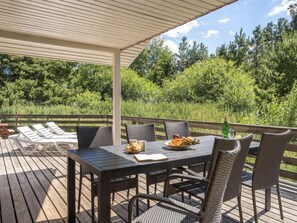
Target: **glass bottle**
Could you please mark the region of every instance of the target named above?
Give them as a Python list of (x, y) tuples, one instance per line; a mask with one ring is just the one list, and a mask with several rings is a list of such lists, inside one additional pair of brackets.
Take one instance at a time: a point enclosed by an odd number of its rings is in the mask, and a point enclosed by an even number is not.
[(227, 121), (227, 116), (226, 118), (225, 116), (223, 125), (222, 130), (222, 137), (224, 138), (228, 138), (229, 136), (230, 128), (229, 127), (229, 123)]

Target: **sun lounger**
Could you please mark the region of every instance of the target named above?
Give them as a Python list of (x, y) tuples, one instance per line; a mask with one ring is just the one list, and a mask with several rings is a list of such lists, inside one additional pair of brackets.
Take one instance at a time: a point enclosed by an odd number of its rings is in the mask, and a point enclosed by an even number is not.
[[(19, 134), (17, 134), (9, 136), (9, 139), (13, 140), (15, 144), (19, 147), (24, 154), (29, 155), (33, 153), (33, 152), (37, 150), (41, 151), (42, 150), (46, 150), (49, 146), (56, 148), (60, 153), (65, 154), (67, 150), (63, 149), (63, 146), (70, 148), (77, 144), (77, 139), (53, 139), (45, 138), (41, 137), (35, 133), (32, 129), (27, 126), (17, 127)], [(33, 145), (33, 149), (29, 151), (26, 150), (22, 143)]]
[(46, 124), (51, 131), (56, 134), (61, 135), (67, 135), (65, 134), (72, 135), (76, 135), (76, 132), (66, 132), (62, 129), (54, 122), (47, 122)]
[(77, 137), (77, 135), (75, 134), (65, 134), (57, 135), (59, 134), (54, 134), (51, 132), (41, 124), (35, 124), (31, 126), (39, 133), (37, 134), (41, 135), (43, 137), (53, 139), (68, 139), (72, 138), (76, 139)]

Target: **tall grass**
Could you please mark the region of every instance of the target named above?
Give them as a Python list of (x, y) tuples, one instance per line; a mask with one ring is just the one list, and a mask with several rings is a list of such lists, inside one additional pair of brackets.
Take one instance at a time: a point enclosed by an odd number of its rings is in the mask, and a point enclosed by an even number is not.
[[(213, 103), (197, 104), (192, 103), (168, 102), (150, 103), (139, 101), (122, 101), (122, 115), (127, 116), (134, 116), (158, 118), (163, 118), (180, 119), (201, 121), (222, 122), (226, 115), (228, 118), (229, 122), (248, 123), (253, 119), (251, 114), (235, 113), (224, 111), (216, 104)], [(30, 103), (26, 103), (9, 106), (2, 106), (0, 109), (1, 114), (112, 114), (112, 101), (99, 101), (99, 102), (90, 106), (79, 106), (75, 104), (71, 106), (67, 105), (57, 105), (47, 106), (35, 105)]]

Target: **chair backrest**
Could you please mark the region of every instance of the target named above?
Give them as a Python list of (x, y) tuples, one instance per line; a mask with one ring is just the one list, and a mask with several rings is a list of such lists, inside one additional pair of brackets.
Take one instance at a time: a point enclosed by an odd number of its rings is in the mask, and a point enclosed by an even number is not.
[(224, 198), (224, 202), (234, 198), (238, 196), (241, 192), (241, 182), (242, 172), (245, 162), (250, 146), (253, 136), (251, 133), (250, 135), (249, 135), (238, 140), (240, 143), (241, 149), (235, 161), (228, 181), (226, 189)]
[(202, 223), (221, 223), (222, 213), (221, 215), (223, 199), (225, 191), (226, 186), (235, 160), (237, 156), (240, 151), (240, 143), (236, 140), (233, 150), (225, 151), (218, 151), (216, 161), (213, 169), (213, 173), (211, 176), (209, 185), (208, 185), (205, 197), (201, 211), (202, 216), (199, 222)]
[(186, 122), (165, 122), (164, 125), (166, 136), (167, 139), (171, 139), (172, 138), (174, 134), (179, 134), (181, 136), (190, 136), (189, 127), (188, 122), (184, 121)]
[(233, 150), (235, 145), (237, 141), (233, 139), (215, 138), (214, 144), (212, 152), (211, 158), (207, 175), (207, 179), (210, 179), (216, 162), (217, 156), (219, 151), (224, 151)]
[(142, 125), (132, 125), (126, 124), (126, 130), (127, 140), (129, 143), (130, 139), (142, 140), (151, 141), (156, 141), (155, 128), (154, 124)]
[(54, 134), (52, 133), (46, 128), (41, 124), (35, 124), (31, 126), (38, 132), (38, 133), (44, 137), (49, 138), (53, 138), (54, 136)]
[(277, 184), (279, 181), (279, 170), (282, 158), (287, 144), (291, 137), (292, 132), (289, 130), (283, 133), (263, 133), (254, 168), (253, 172), (253, 176), (252, 185), (254, 189), (262, 189), (270, 187)]
[(17, 130), (24, 136), (28, 139), (33, 142), (38, 141), (43, 139), (33, 131), (30, 127), (26, 126), (21, 126), (23, 127), (17, 127)]
[(104, 146), (113, 145), (113, 139), (112, 128), (111, 126), (105, 127), (86, 127), (78, 126), (76, 127), (78, 144), (78, 149), (91, 148), (96, 148), (100, 146)]
[(65, 134), (65, 131), (63, 130), (57, 125), (56, 124), (55, 122), (47, 122), (46, 124), (51, 130), (57, 134), (62, 135), (60, 134)]

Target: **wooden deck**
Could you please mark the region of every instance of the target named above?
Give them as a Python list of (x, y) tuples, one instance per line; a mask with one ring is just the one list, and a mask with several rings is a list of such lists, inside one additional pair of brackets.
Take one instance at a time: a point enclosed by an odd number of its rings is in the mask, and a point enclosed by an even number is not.
[[(23, 156), (19, 150), (8, 140), (0, 140), (0, 223), (12, 223), (17, 222), (21, 223), (38, 222), (48, 222), (52, 223), (57, 222), (66, 222), (67, 215), (66, 172), (66, 158), (55, 151), (42, 152), (29, 156)], [(297, 187), (282, 183), (281, 190), (285, 220), (284, 222), (297, 222)], [(258, 191), (257, 196), (259, 216), (259, 222), (264, 222), (268, 223), (277, 222), (281, 222), (279, 215), (277, 199), (274, 189), (273, 192), (271, 210), (268, 212), (263, 211), (264, 205), (264, 191)], [(126, 192), (116, 193), (116, 199), (112, 206), (112, 221), (119, 223), (126, 222), (127, 216), (127, 207)], [(84, 180), (81, 212), (77, 214), (76, 222), (86, 223), (91, 222), (90, 211), (90, 199), (89, 182)], [(253, 215), (250, 189), (243, 187), (242, 203), (243, 205), (244, 218), (246, 222), (253, 222)], [(224, 222), (238, 222), (238, 213), (236, 200), (232, 200), (224, 204)], [(145, 192), (145, 176), (140, 176), (140, 191)], [(146, 209), (145, 203), (141, 203), (141, 212)], [(158, 193), (162, 192), (162, 185), (158, 185)], [(175, 198), (180, 199), (180, 195), (175, 195)], [(191, 201), (193, 205), (198, 204), (194, 201)], [(136, 194), (132, 189), (131, 194)]]

